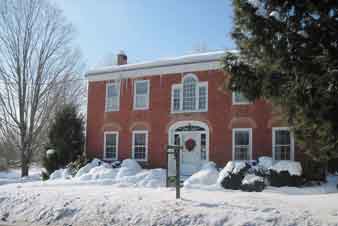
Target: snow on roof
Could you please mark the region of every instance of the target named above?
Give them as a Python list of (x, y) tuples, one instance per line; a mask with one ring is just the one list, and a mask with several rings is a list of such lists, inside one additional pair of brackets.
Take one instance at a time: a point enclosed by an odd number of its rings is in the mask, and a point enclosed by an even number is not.
[[(208, 63), (219, 62), (226, 52), (238, 52), (234, 50), (228, 51), (220, 50), (218, 51), (206, 52), (202, 53), (198, 53), (169, 58), (164, 58), (152, 61), (149, 61), (129, 64), (121, 65), (115, 65), (96, 68), (89, 70), (86, 74), (87, 78), (104, 74), (111, 74), (109, 75), (117, 74), (121, 74), (125, 75), (125, 72), (131, 72), (136, 73), (143, 70), (165, 67), (180, 66), (190, 64), (199, 64)], [(166, 73), (165, 71), (162, 73)]]

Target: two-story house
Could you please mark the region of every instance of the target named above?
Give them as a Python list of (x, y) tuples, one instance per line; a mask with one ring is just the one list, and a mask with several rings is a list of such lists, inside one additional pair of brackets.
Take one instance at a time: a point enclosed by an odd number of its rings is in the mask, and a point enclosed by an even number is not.
[(184, 146), (181, 156), (181, 167), (183, 174), (190, 174), (199, 169), (205, 161), (214, 161), (221, 167), (231, 160), (251, 160), (261, 156), (271, 156), (276, 160), (295, 160), (295, 148), (293, 135), (267, 101), (259, 100), (250, 103), (241, 93), (226, 91), (223, 86), (230, 75), (222, 71), (220, 61), (225, 52), (220, 51), (200, 53), (173, 58), (163, 59), (140, 63), (128, 64), (126, 55), (121, 52), (117, 57), (118, 65), (90, 70), (86, 75), (88, 84), (87, 144), (86, 148), (88, 156), (101, 158), (108, 161), (121, 160), (132, 157), (147, 167), (165, 167), (167, 163), (165, 145), (178, 143)]

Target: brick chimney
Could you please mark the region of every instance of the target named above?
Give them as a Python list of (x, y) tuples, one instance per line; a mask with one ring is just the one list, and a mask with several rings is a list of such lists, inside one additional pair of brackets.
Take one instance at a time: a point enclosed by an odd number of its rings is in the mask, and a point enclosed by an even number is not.
[(120, 51), (117, 55), (117, 65), (122, 65), (127, 64), (127, 55), (122, 51)]

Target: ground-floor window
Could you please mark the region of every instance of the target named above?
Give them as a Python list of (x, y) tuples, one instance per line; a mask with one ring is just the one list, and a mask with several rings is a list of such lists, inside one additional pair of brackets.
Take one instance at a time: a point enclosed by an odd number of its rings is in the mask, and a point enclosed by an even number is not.
[(134, 159), (140, 161), (147, 161), (148, 153), (148, 131), (133, 131), (132, 144), (132, 154)]
[(115, 160), (117, 159), (118, 149), (118, 132), (113, 132), (109, 131), (111, 132), (105, 132), (104, 135), (104, 159), (109, 160)]
[(276, 160), (292, 160), (294, 159), (293, 155), (294, 149), (293, 145), (294, 141), (293, 140), (293, 136), (289, 128), (285, 127), (281, 127), (283, 128), (274, 128), (272, 129), (273, 135), (272, 133), (273, 139), (273, 158)]
[(252, 156), (252, 129), (250, 128), (234, 128), (233, 131), (232, 136), (232, 140), (233, 160), (251, 160)]

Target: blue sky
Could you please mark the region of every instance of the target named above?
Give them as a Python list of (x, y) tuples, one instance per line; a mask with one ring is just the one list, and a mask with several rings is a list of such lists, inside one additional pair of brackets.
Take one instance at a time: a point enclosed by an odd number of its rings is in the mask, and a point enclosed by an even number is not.
[(230, 32), (232, 28), (232, 20), (233, 16), (232, 11), (231, 1), (225, 0), (107, 0), (54, 0), (64, 12), (65, 16), (75, 27), (77, 31), (76, 41), (82, 51), (85, 60), (88, 67), (92, 67), (102, 61), (102, 59), (111, 57), (121, 50), (123, 50), (127, 53), (129, 62), (136, 62), (164, 57), (179, 56), (190, 52), (200, 46), (206, 46), (209, 50), (226, 49), (230, 49), (234, 48), (234, 44), (230, 37)]

